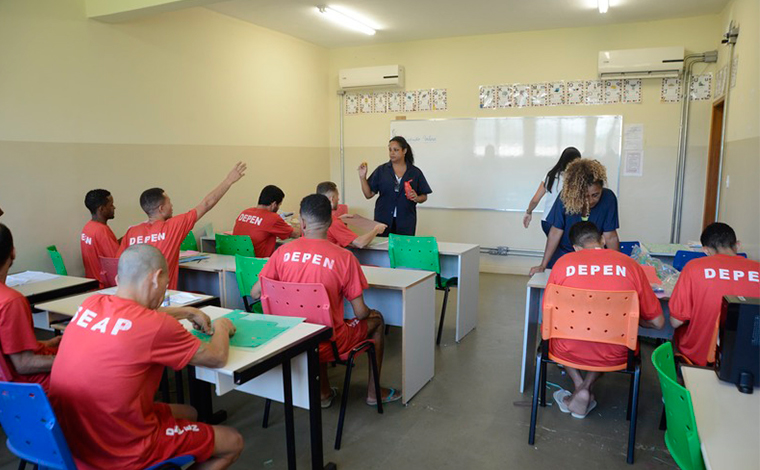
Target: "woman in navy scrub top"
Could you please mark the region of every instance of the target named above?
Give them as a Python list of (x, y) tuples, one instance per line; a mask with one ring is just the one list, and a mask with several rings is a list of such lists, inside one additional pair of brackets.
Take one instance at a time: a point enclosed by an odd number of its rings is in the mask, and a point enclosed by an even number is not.
[(546, 220), (551, 226), (548, 236), (542, 263), (530, 269), (530, 276), (551, 268), (562, 255), (575, 251), (569, 237), (570, 227), (579, 221), (591, 221), (600, 229), (607, 248), (619, 251), (619, 240), (617, 232), (619, 226), (617, 200), (615, 194), (609, 189), (603, 187), (606, 180), (606, 169), (599, 161), (581, 158), (574, 161), (564, 171), (564, 186)]
[[(416, 227), (416, 205), (427, 201), (427, 195), (432, 192), (421, 170), (413, 164), (414, 160), (412, 149), (403, 137), (398, 136), (391, 139), (388, 146), (389, 154), (389, 161), (377, 167), (367, 179), (367, 162), (363, 163), (359, 166), (358, 171), (363, 194), (368, 200), (379, 194), (375, 205), (374, 220), (386, 224), (388, 228), (379, 236), (386, 236), (390, 233), (405, 235), (415, 235)], [(411, 191), (405, 191), (407, 181), (411, 187)]]

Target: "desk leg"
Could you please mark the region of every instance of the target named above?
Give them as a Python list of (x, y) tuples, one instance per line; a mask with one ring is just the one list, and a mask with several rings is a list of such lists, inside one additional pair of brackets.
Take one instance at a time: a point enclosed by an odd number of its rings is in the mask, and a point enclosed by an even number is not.
[(198, 421), (214, 425), (224, 422), (227, 418), (227, 414), (225, 410), (220, 410), (215, 413), (213, 412), (212, 401), (213, 386), (206, 382), (196, 379), (195, 374), (195, 368), (191, 366), (187, 367), (189, 379), (189, 394), (190, 404), (198, 411)]
[(538, 332), (538, 327), (543, 290), (535, 288), (527, 287), (524, 326), (524, 334), (521, 371), (520, 392), (524, 393), (525, 389), (525, 385), (532, 382), (534, 370), (534, 363), (536, 347), (536, 339)]
[(292, 392), (292, 380), (290, 359), (282, 363), (283, 383), (283, 391), (285, 415), (286, 439), (287, 449), (288, 470), (296, 470), (295, 434), (294, 425), (294, 414)]
[(455, 338), (456, 342), (460, 342), (466, 335), (476, 327), (478, 318), (479, 280), (479, 274), (480, 258), (478, 249), (473, 249), (460, 255), (458, 261), (457, 311), (456, 332)]
[(323, 445), (320, 392), (319, 371), (319, 363), (318, 348), (312, 348), (307, 351), (309, 395), (310, 434), (312, 470), (334, 470), (337, 468), (335, 464), (331, 462), (324, 466)]

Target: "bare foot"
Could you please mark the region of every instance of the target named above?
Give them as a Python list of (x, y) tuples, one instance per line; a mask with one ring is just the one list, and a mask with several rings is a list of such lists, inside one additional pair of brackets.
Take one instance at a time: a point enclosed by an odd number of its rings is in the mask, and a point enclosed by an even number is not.
[(586, 414), (590, 400), (590, 394), (588, 390), (582, 389), (573, 394), (571, 398), (567, 404), (569, 410), (573, 413), (577, 414), (582, 415)]

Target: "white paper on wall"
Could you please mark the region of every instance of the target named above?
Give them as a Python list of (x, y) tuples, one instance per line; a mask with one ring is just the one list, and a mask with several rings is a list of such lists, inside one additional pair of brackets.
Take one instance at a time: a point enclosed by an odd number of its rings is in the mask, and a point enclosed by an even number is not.
[(408, 91), (404, 92), (404, 96), (403, 109), (404, 112), (412, 112), (417, 111), (418, 95), (417, 90)]
[(395, 112), (403, 112), (404, 92), (398, 91), (388, 92), (388, 112), (394, 113)]
[(549, 89), (548, 106), (557, 106), (564, 105), (566, 101), (565, 84), (562, 80), (548, 83)]
[(513, 107), (527, 107), (531, 106), (531, 98), (530, 96), (531, 86), (526, 84), (514, 84), (513, 103)]
[(358, 114), (359, 110), (359, 96), (356, 94), (347, 94), (343, 97), (345, 98), (344, 105), (346, 114), (351, 115)]
[(697, 75), (691, 77), (690, 94), (690, 99), (696, 101), (705, 100), (709, 100), (711, 97), (712, 77), (712, 73), (705, 73), (707, 74)]
[(677, 102), (680, 100), (681, 90), (681, 78), (663, 78), (661, 86), (661, 102)]
[(502, 108), (507, 108), (512, 107), (513, 101), (514, 87), (511, 85), (499, 85), (497, 88), (497, 92), (496, 96), (497, 102), (497, 107)]
[(643, 150), (626, 150), (623, 152), (624, 166), (623, 172), (624, 176), (643, 176)]
[(432, 102), (433, 110), (437, 111), (446, 110), (447, 108), (447, 89), (432, 89)]
[(603, 100), (603, 84), (601, 80), (588, 80), (584, 82), (585, 94), (585, 99), (584, 103), (588, 105), (595, 105), (602, 104)]
[(566, 104), (571, 105), (579, 105), (584, 103), (585, 99), (585, 87), (584, 82), (579, 80), (580, 81), (570, 81), (566, 83)]
[(374, 104), (373, 102), (374, 112), (377, 113), (387, 113), (387, 92), (378, 92), (373, 95)]
[(641, 79), (625, 79), (623, 86), (623, 96), (622, 101), (625, 103), (641, 103), (641, 91), (642, 83)]
[(369, 114), (373, 112), (373, 95), (369, 93), (364, 93), (360, 95), (360, 112), (364, 114)]
[(531, 100), (531, 106), (547, 106), (549, 97), (549, 88), (548, 83), (538, 83), (534, 84), (531, 84), (531, 90), (530, 94)]
[(480, 108), (484, 109), (488, 108), (489, 109), (496, 107), (496, 86), (479, 86), (479, 104)]
[(622, 80), (604, 80), (604, 104), (616, 104), (621, 102), (622, 94)]
[(644, 124), (628, 124), (624, 126), (623, 143), (623, 150), (643, 150), (644, 147), (643, 142)]
[(422, 90), (418, 90), (418, 102), (417, 107), (418, 111), (427, 111), (431, 110), (432, 106), (431, 97), (431, 90), (427, 89)]

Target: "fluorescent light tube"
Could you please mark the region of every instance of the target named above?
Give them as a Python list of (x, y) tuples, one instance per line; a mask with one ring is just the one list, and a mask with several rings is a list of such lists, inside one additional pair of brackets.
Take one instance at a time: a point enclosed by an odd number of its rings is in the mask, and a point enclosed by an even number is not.
[(343, 13), (326, 6), (317, 7), (320, 13), (330, 20), (350, 29), (369, 35), (373, 35), (377, 32), (372, 28), (349, 16)]
[(598, 10), (600, 14), (603, 14), (607, 12), (609, 8), (609, 0), (598, 0)]

